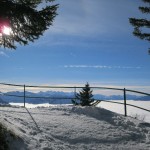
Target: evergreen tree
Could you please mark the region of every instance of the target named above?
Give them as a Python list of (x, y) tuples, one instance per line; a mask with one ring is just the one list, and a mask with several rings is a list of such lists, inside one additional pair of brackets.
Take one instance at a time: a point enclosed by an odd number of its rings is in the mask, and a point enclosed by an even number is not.
[[(129, 18), (129, 22), (130, 22), (133, 27), (134, 25), (134, 29), (133, 34), (134, 35), (143, 40), (146, 40), (150, 42), (150, 31), (149, 33), (150, 25), (150, 20), (148, 19), (141, 19), (133, 18)], [(150, 13), (150, 0), (141, 0), (144, 2), (148, 4), (148, 6), (143, 7), (139, 7), (139, 10), (143, 13), (147, 14), (148, 16)], [(149, 50), (149, 55), (150, 53), (150, 48)], [(144, 30), (146, 31), (143, 31)]]
[[(0, 3), (0, 46), (7, 47), (7, 48), (16, 49), (16, 45), (17, 43), (25, 45), (28, 44), (29, 41), (34, 42), (37, 38), (38, 40), (39, 36), (43, 35), (44, 31), (48, 29), (49, 26), (51, 26), (54, 19), (57, 14), (56, 12), (58, 7), (58, 5), (50, 5), (50, 2), (52, 2), (55, 0), (1, 0)], [(3, 30), (7, 27), (11, 28), (10, 29), (10, 34), (6, 34)], [(6, 33), (9, 30), (7, 29)]]
[(92, 104), (90, 103), (94, 101), (94, 99), (92, 99), (93, 95), (92, 92), (93, 92), (90, 88), (89, 84), (87, 83), (83, 89), (78, 93), (76, 95), (76, 100), (72, 100), (72, 102), (74, 105), (89, 106)]

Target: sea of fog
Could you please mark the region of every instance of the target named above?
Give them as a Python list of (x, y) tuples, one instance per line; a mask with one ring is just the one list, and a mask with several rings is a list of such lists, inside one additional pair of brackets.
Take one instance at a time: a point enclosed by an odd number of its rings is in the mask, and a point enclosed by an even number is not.
[[(131, 116), (140, 120), (147, 121), (145, 122), (150, 122), (150, 112), (143, 110), (141, 110), (141, 109), (130, 106), (127, 106), (127, 115), (130, 116)], [(100, 102), (98, 105), (98, 107), (101, 107), (120, 114), (125, 114), (124, 107), (124, 105), (114, 103)], [(139, 101), (129, 100), (128, 99), (127, 104), (131, 104), (137, 106), (150, 110), (150, 101)], [(121, 103), (125, 102), (122, 100), (118, 100), (116, 101), (112, 100), (115, 102), (123, 102)]]
[[(150, 122), (150, 112), (136, 108), (131, 106), (127, 106), (127, 115), (138, 119), (141, 120), (148, 122)], [(97, 106), (98, 107), (104, 108), (111, 111), (121, 114), (124, 114), (124, 105), (113, 103), (104, 102), (100, 102)], [(127, 104), (130, 104), (134, 105), (150, 110), (150, 101), (138, 101), (131, 100), (127, 101)], [(47, 103), (41, 104), (34, 104), (26, 103), (25, 106), (28, 108), (45, 107), (53, 106), (57, 106), (52, 104)], [(24, 106), (24, 104), (25, 103), (10, 103), (11, 105), (20, 106)], [(118, 101), (113, 100), (111, 101), (118, 102), (122, 102), (122, 103), (125, 101), (121, 100), (116, 100)], [(60, 104), (63, 105), (67, 105), (67, 104)], [(69, 105), (71, 104), (68, 104), (68, 106)]]

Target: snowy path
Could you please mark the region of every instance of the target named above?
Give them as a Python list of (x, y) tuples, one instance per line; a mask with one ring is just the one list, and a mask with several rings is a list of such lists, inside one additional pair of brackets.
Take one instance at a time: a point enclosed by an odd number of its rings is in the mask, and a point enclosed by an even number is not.
[(92, 107), (88, 107), (80, 108), (82, 107), (64, 106), (54, 106), (47, 108), (34, 108), (30, 109), (20, 108), (4, 107), (0, 107), (0, 121), (4, 124), (23, 139), (26, 145), (22, 147), (22, 150), (26, 149), (29, 150), (113, 150), (128, 150), (132, 149), (141, 150), (150, 150), (150, 124), (147, 123), (145, 124), (131, 118), (126, 118), (122, 116), (101, 108)]

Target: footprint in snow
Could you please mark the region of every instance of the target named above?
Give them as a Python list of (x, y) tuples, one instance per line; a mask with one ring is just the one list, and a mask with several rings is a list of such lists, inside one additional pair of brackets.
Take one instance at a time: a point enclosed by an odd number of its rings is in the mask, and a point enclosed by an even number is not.
[(26, 131), (21, 128), (19, 128), (20, 131), (24, 133), (26, 133)]

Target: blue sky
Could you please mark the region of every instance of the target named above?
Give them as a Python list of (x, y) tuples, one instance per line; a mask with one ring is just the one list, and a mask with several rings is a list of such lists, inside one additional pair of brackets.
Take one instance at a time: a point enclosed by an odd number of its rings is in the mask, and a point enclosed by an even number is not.
[(148, 17), (140, 13), (138, 7), (144, 4), (139, 0), (94, 0), (58, 0), (54, 3), (59, 3), (58, 15), (55, 19), (52, 27), (44, 33), (42, 37), (33, 43), (29, 43), (29, 46), (18, 46), (17, 50), (11, 50), (0, 48), (0, 82), (20, 84), (47, 85), (83, 85), (87, 82), (94, 86), (117, 86), (134, 88), (139, 87), (149, 90), (150, 80), (150, 56), (148, 53), (149, 44), (147, 41), (143, 41), (132, 35), (133, 28), (129, 23), (128, 17)]

